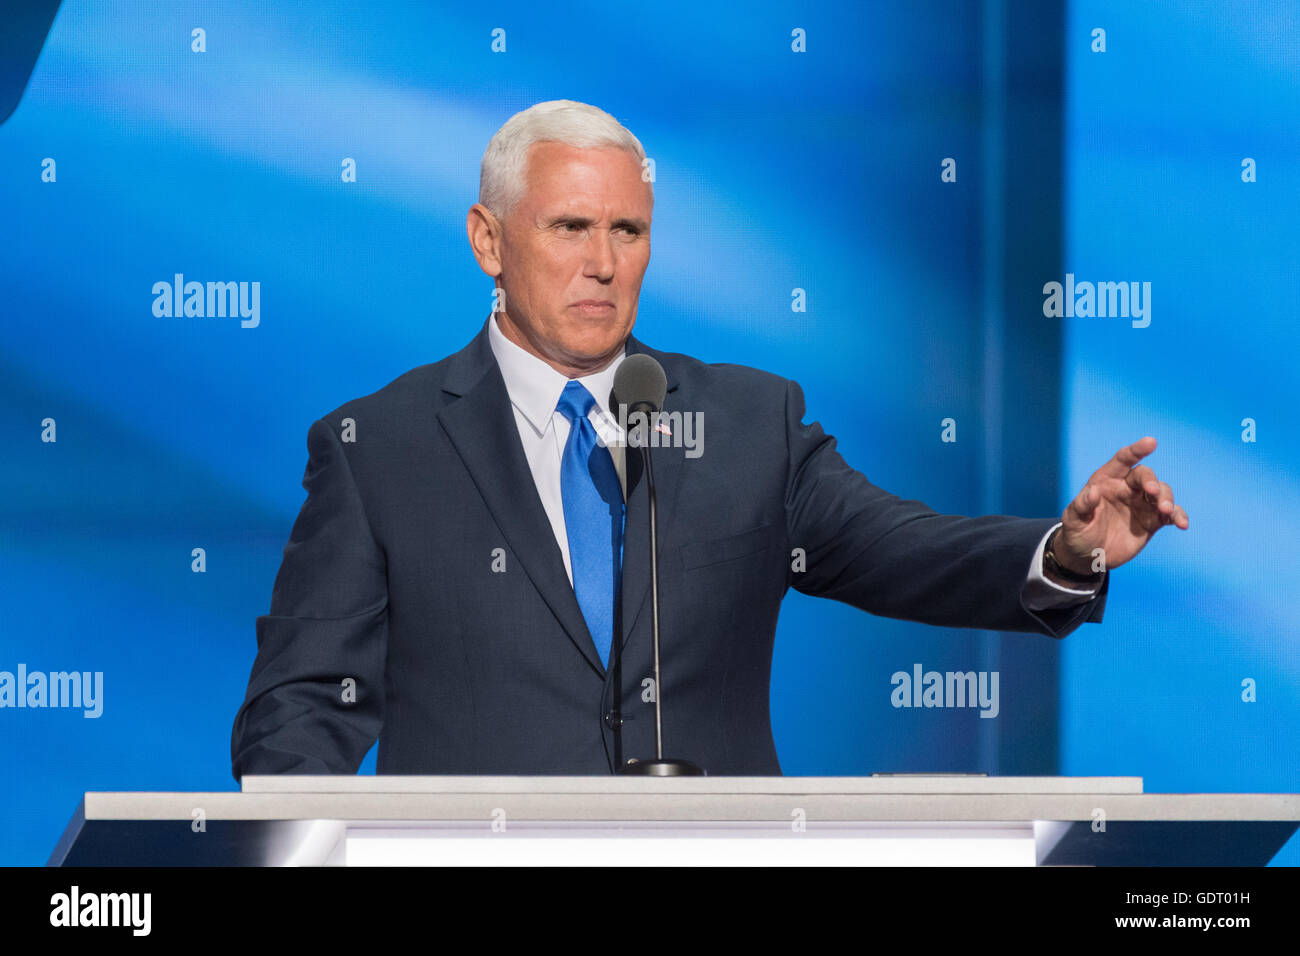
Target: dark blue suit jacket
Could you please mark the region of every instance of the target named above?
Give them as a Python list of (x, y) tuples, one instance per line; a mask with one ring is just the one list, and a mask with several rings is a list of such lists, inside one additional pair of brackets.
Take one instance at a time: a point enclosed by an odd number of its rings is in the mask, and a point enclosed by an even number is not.
[[(379, 774), (608, 774), (630, 757), (654, 757), (653, 706), (643, 701), (642, 680), (652, 674), (646, 498), (637, 455), (630, 455), (620, 658), (606, 673), (585, 624), (520, 443), (504, 381), (489, 345), (487, 324), (466, 348), (439, 362), (415, 368), (376, 393), (347, 404), (311, 425), (305, 485), (308, 495), (284, 552), (268, 615), (257, 619), (258, 653), (232, 735), (232, 773), (354, 773), (377, 736)], [(787, 588), (842, 601), (872, 613), (939, 625), (1064, 636), (1083, 622), (1102, 619), (1106, 587), (1090, 603), (1037, 613), (1022, 605), (1022, 587), (1039, 540), (1056, 519), (948, 516), (883, 491), (846, 464), (819, 424), (805, 425), (803, 393), (796, 383), (750, 367), (704, 364), (685, 355), (658, 352), (629, 337), (626, 350), (655, 356), (669, 377), (665, 410), (704, 413), (704, 454), (689, 459), (680, 447), (653, 450), (660, 523), (662, 669), (666, 755), (695, 762), (713, 774), (780, 774), (769, 718), (770, 666), (779, 608)], [(807, 570), (792, 570), (794, 548), (806, 551)], [(341, 441), (343, 419), (354, 420), (355, 441)], [(505, 571), (494, 570), (494, 552), (504, 556)]]

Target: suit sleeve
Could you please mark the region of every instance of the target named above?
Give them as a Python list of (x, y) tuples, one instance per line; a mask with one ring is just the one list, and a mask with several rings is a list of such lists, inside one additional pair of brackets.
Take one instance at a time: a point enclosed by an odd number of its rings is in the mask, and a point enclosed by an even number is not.
[(919, 501), (902, 499), (881, 489), (845, 462), (818, 422), (804, 425), (805, 401), (800, 385), (789, 381), (786, 393), (786, 430), (788, 446), (786, 517), (790, 548), (804, 548), (807, 570), (789, 573), (790, 584), (802, 593), (838, 600), (874, 614), (940, 626), (1035, 632), (1061, 639), (1085, 621), (1101, 621), (1110, 574), (1093, 600), (1062, 608), (1032, 609), (1025, 604), (1025, 583), (1039, 543), (1056, 519), (1030, 519), (999, 515), (969, 517), (937, 513)]
[(295, 522), (274, 584), (270, 613), (256, 619), (257, 651), (244, 701), (235, 718), (231, 746), (233, 775), (291, 773), (316, 774), (355, 773), (382, 728), (387, 637), (387, 577), (385, 556), (374, 540), (342, 445), (332, 426), (319, 419), (308, 432), (309, 460), (302, 483), (308, 495)]

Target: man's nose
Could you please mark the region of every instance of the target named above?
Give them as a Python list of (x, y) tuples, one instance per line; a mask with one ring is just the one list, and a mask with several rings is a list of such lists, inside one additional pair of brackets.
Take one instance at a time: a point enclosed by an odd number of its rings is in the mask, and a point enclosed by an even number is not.
[(591, 229), (587, 238), (586, 251), (585, 274), (606, 281), (612, 278), (615, 266), (615, 256), (611, 230)]

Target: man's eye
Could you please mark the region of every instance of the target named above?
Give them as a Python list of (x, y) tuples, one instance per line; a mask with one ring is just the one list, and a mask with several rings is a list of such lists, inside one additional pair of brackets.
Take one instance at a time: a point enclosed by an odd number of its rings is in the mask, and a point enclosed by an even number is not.
[(566, 222), (561, 224), (561, 228), (566, 230), (571, 227), (574, 229), (579, 229), (581, 228), (579, 224), (574, 222)]

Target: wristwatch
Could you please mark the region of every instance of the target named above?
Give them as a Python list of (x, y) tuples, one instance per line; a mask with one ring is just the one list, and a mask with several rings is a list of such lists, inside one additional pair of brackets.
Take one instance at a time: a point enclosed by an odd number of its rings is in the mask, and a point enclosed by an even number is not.
[(1053, 551), (1054, 543), (1057, 535), (1061, 529), (1057, 527), (1053, 532), (1046, 545), (1043, 558), (1044, 568), (1065, 581), (1083, 586), (1096, 586), (1101, 582), (1104, 572), (1097, 572), (1087, 575), (1081, 575), (1066, 568), (1060, 564)]

